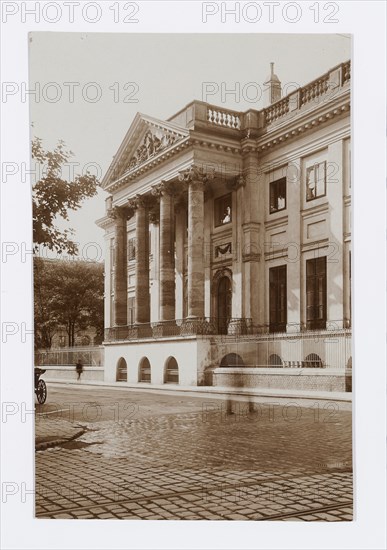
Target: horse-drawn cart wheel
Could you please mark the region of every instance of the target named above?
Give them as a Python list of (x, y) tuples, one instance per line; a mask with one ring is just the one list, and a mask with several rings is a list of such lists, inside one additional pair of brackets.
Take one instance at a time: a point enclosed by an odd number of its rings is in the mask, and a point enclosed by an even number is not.
[(38, 382), (36, 390), (36, 394), (37, 398), (39, 404), (44, 404), (46, 400), (47, 396), (47, 390), (46, 383), (41, 378)]

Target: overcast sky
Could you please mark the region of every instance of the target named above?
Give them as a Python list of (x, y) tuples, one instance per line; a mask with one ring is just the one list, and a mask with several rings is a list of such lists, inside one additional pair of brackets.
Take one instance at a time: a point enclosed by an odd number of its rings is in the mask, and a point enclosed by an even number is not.
[[(74, 153), (73, 161), (82, 167), (89, 162), (99, 164), (101, 176), (105, 173), (136, 113), (140, 112), (162, 119), (169, 117), (194, 99), (202, 100), (203, 83), (210, 82), (219, 87), (219, 91), (206, 99), (210, 102), (241, 111), (251, 108), (263, 108), (262, 100), (252, 103), (254, 96), (270, 72), (270, 62), (275, 62), (275, 71), (284, 87), (291, 83), (303, 85), (351, 57), (351, 40), (347, 35), (327, 34), (146, 34), (50, 33), (30, 33), (30, 86), (40, 82), (39, 102), (32, 98), (30, 105), (30, 118), (33, 125), (31, 134), (41, 138), (45, 147), (51, 150), (61, 138)], [(86, 201), (81, 210), (71, 215), (69, 225), (76, 230), (75, 240), (83, 246), (89, 242), (94, 242), (103, 247), (103, 231), (95, 225), (95, 220), (103, 216), (105, 192), (100, 191), (97, 198)], [(227, 96), (227, 102), (222, 104), (221, 89), (223, 81), (230, 90), (239, 82), (241, 92), (239, 97)], [(88, 249), (87, 256), (92, 257), (92, 251)], [(94, 102), (97, 92), (101, 98)]]

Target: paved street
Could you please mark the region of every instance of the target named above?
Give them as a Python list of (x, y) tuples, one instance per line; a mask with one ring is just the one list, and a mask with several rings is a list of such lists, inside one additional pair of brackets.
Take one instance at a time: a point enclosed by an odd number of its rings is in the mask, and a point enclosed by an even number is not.
[(48, 518), (73, 518), (168, 519), (346, 521), (352, 520), (351, 412), (349, 403), (271, 398), (256, 398), (252, 408), (245, 402), (233, 402), (233, 415), (227, 415), (225, 399), (127, 390), (49, 385), (47, 404), (36, 408), (36, 434), (51, 433), (67, 422), (72, 429), (85, 430), (77, 438), (36, 453), (36, 516)]

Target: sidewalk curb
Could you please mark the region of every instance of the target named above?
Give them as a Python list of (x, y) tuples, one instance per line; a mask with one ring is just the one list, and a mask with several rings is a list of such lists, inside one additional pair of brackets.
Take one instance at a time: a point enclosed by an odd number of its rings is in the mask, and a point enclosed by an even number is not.
[(70, 441), (72, 441), (84, 434), (88, 428), (79, 426), (80, 429), (74, 434), (72, 436), (68, 437), (63, 437), (59, 439), (51, 441), (38, 443), (35, 444), (35, 451), (43, 451), (49, 448), (57, 446), (62, 445)]
[(80, 382), (70, 380), (58, 379), (46, 379), (47, 383), (56, 387), (98, 388), (102, 389), (105, 388), (132, 391), (140, 391), (181, 395), (188, 394), (196, 395), (203, 398), (213, 396), (222, 397), (226, 398), (232, 395), (235, 397), (255, 398), (264, 397), (290, 399), (298, 399), (332, 401), (339, 401), (352, 403), (352, 392), (322, 392), (310, 390), (284, 390), (273, 388), (246, 388), (244, 389), (236, 388), (205, 386), (180, 386), (175, 388), (167, 387), (164, 385), (130, 384), (131, 383), (90, 381)]

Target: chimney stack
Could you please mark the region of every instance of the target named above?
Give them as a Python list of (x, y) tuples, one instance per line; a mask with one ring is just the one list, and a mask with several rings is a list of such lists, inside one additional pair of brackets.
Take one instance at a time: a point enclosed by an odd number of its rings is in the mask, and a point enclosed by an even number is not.
[(274, 72), (274, 62), (270, 62), (270, 74), (264, 83), (264, 92), (265, 106), (268, 106), (272, 104), (281, 99), (282, 94), (281, 87), (281, 83), (278, 77)]

